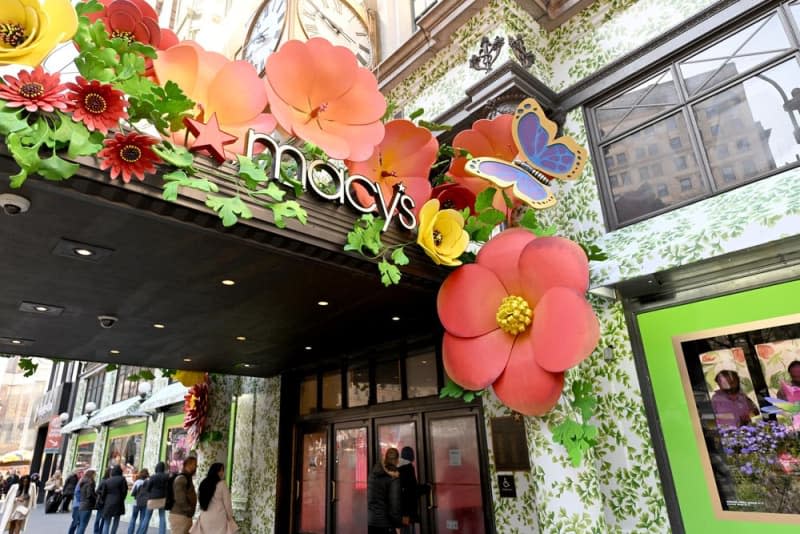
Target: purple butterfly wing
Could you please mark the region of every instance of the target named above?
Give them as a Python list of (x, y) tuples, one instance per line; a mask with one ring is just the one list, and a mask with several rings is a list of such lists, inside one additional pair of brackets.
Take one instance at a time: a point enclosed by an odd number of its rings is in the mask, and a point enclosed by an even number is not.
[(546, 174), (554, 173), (561, 174), (568, 172), (575, 165), (576, 154), (565, 145), (560, 143), (548, 144), (551, 140), (550, 136), (541, 123), (538, 116), (532, 112), (527, 112), (518, 120), (517, 130), (520, 147), (528, 160), (536, 167)]
[(534, 178), (528, 173), (515, 165), (496, 161), (481, 161), (478, 168), (482, 174), (493, 176), (497, 179), (507, 183), (514, 183), (519, 191), (533, 200), (542, 201), (548, 198), (549, 192)]

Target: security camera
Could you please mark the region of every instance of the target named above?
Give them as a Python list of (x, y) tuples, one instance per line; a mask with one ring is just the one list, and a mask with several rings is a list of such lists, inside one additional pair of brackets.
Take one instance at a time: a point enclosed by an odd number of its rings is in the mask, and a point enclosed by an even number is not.
[(22, 196), (7, 193), (5, 194), (0, 194), (0, 207), (2, 207), (3, 211), (6, 215), (15, 215), (27, 212), (30, 207), (30, 201)]
[(107, 315), (99, 315), (98, 320), (101, 328), (108, 329), (112, 328), (118, 321), (118, 317)]

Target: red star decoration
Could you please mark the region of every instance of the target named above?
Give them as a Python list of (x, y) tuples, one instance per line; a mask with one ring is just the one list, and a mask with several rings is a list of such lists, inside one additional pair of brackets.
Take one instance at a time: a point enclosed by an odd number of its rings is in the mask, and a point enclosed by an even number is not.
[(206, 123), (187, 118), (183, 121), (188, 130), (195, 136), (195, 140), (192, 146), (189, 150), (193, 152), (203, 150), (213, 158), (221, 165), (226, 159), (224, 145), (228, 145), (237, 141), (238, 137), (229, 134), (221, 130), (215, 112)]

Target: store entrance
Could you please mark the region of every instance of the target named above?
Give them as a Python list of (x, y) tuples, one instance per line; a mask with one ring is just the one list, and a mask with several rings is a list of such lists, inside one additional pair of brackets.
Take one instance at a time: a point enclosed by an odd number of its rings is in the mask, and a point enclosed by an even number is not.
[(297, 425), (297, 460), (294, 493), (295, 526), (293, 530), (299, 534), (367, 534), (367, 482), (370, 471), (390, 446), (402, 451), (408, 446), (414, 453), (413, 467), (419, 484), (415, 501), (419, 516), (414, 533), (447, 533), (482, 534), (488, 531), (484, 512), (487, 481), (485, 470), (485, 448), (479, 407), (462, 405), (454, 408), (450, 405), (436, 410), (428, 407), (399, 414), (371, 414), (366, 418)]

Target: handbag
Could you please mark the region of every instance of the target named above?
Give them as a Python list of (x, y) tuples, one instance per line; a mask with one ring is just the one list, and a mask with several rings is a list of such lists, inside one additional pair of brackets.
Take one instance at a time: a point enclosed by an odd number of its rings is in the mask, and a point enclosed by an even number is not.
[(147, 502), (147, 510), (155, 510), (165, 508), (166, 504), (166, 498), (161, 498), (159, 499), (149, 499)]
[(24, 516), (28, 514), (29, 510), (28, 506), (20, 505), (14, 509), (14, 513), (19, 513)]

